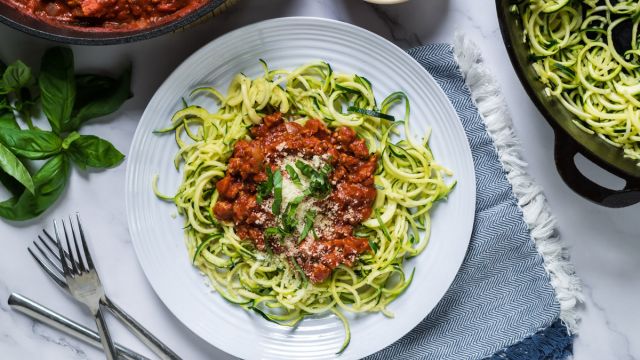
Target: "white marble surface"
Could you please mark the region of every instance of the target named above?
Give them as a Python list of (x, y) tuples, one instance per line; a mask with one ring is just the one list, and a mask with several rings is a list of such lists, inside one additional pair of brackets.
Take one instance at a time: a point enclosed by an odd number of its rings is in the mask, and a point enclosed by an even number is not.
[[(515, 126), (525, 150), (531, 173), (545, 189), (563, 237), (570, 246), (574, 264), (584, 282), (586, 299), (579, 336), (575, 344), (575, 359), (640, 359), (640, 221), (640, 205), (614, 210), (593, 205), (571, 192), (558, 176), (553, 163), (553, 133), (526, 95), (509, 63), (499, 31), (493, 2), (489, 0), (414, 0), (402, 5), (377, 7), (355, 0), (314, 1), (274, 0), (240, 0), (237, 5), (221, 16), (183, 32), (133, 44), (101, 47), (74, 47), (77, 66), (84, 70), (117, 68), (132, 60), (134, 66), (133, 90), (136, 95), (116, 114), (87, 126), (82, 130), (109, 139), (126, 155), (138, 120), (154, 91), (177, 65), (198, 48), (227, 31), (264, 19), (281, 16), (306, 15), (334, 18), (361, 26), (391, 40), (403, 48), (434, 42), (450, 42), (456, 30), (464, 31), (480, 45), (489, 66), (502, 86), (514, 116)], [(0, 222), (0, 359), (101, 359), (99, 351), (10, 310), (5, 302), (10, 292), (20, 292), (87, 325), (93, 324), (85, 312), (67, 298), (35, 265), (26, 251), (26, 245), (50, 218), (79, 210), (91, 234), (95, 256), (103, 274), (103, 280), (112, 297), (186, 359), (226, 359), (231, 358), (197, 338), (169, 313), (148, 285), (133, 252), (125, 218), (124, 191), (125, 165), (107, 171), (86, 173), (74, 169), (70, 183), (60, 201), (41, 218), (25, 223)], [(0, 57), (7, 62), (20, 58), (37, 65), (43, 50), (54, 44), (0, 26)], [(145, 354), (151, 354), (124, 329), (109, 319), (116, 339)], [(605, 181), (616, 182), (585, 162), (584, 170)]]

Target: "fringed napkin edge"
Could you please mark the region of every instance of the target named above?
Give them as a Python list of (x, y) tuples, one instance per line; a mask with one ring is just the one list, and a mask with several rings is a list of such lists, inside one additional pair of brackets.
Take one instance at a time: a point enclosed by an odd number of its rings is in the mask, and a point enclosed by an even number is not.
[(556, 298), (560, 305), (560, 320), (566, 327), (569, 334), (576, 334), (580, 317), (579, 306), (583, 301), (581, 282), (570, 260), (567, 246), (561, 238), (543, 190), (526, 171), (527, 164), (521, 154), (521, 147), (513, 128), (512, 118), (500, 87), (486, 66), (478, 46), (463, 33), (457, 32), (453, 44), (454, 53), (462, 74), (488, 131), (495, 145), (498, 155), (530, 231), (531, 237), (539, 254), (542, 256), (545, 270), (555, 291)]

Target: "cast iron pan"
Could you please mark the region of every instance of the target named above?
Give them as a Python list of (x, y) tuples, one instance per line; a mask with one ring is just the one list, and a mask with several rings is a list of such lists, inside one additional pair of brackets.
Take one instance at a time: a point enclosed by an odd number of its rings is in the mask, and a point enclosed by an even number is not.
[[(517, 1), (511, 0), (496, 0), (497, 14), (502, 35), (513, 66), (520, 80), (528, 94), (544, 117), (554, 130), (555, 134), (555, 161), (559, 174), (568, 186), (577, 193), (587, 199), (604, 206), (616, 208), (629, 206), (640, 202), (640, 168), (635, 161), (623, 157), (623, 151), (608, 144), (599, 138), (586, 133), (572, 123), (573, 115), (558, 102), (544, 93), (544, 86), (538, 79), (528, 60), (528, 44), (524, 43), (523, 38), (522, 25), (518, 15), (510, 12), (510, 7)], [(599, 166), (625, 180), (627, 185), (621, 190), (615, 190), (603, 187), (595, 183), (583, 175), (578, 169), (574, 160), (575, 154), (581, 154)]]
[(101, 31), (93, 29), (85, 31), (73, 28), (60, 26), (55, 26), (26, 15), (4, 2), (0, 0), (0, 21), (16, 29), (26, 33), (50, 40), (71, 44), (84, 45), (105, 45), (127, 43), (152, 38), (173, 31), (179, 30), (203, 16), (209, 14), (226, 2), (225, 0), (210, 0), (209, 2), (177, 19), (158, 26), (123, 32)]

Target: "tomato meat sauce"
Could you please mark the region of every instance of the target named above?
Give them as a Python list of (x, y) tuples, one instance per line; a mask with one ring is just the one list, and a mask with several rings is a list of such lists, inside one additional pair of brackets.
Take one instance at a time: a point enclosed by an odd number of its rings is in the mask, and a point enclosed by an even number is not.
[(11, 3), (25, 13), (50, 23), (67, 25), (88, 28), (98, 28), (102, 30), (133, 30), (151, 26), (166, 22), (180, 16), (205, 3), (208, 0), (0, 0)]
[[(257, 249), (284, 256), (291, 262), (295, 261), (309, 279), (314, 283), (322, 282), (331, 276), (333, 270), (340, 265), (352, 266), (358, 255), (371, 250), (367, 239), (353, 235), (354, 229), (370, 217), (376, 196), (374, 177), (377, 166), (377, 155), (370, 154), (364, 140), (358, 138), (353, 130), (347, 127), (340, 127), (331, 132), (320, 120), (310, 119), (303, 125), (290, 121), (285, 121), (280, 113), (265, 116), (262, 123), (250, 129), (252, 140), (239, 140), (235, 145), (225, 176), (216, 183), (218, 198), (212, 209), (217, 219), (234, 223), (236, 234), (245, 241), (251, 241)], [(327, 176), (331, 191), (319, 198), (302, 194), (298, 199), (304, 198), (298, 208), (298, 230), (304, 223), (304, 208), (312, 208), (316, 216), (308, 235), (302, 239), (299, 230), (287, 236), (265, 236), (265, 230), (278, 224), (278, 215), (274, 215), (272, 210), (274, 195), (270, 195), (260, 201), (257, 197), (259, 185), (269, 180), (268, 172), (280, 171), (285, 185), (292, 180), (285, 167), (294, 165), (298, 160), (317, 167), (329, 165), (330, 171)], [(305, 186), (298, 186), (298, 195)], [(289, 189), (284, 185), (285, 198)]]

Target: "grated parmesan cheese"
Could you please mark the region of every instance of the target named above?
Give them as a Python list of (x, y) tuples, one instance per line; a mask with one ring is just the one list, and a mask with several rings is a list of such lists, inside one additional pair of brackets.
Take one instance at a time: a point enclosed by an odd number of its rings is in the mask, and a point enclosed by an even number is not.
[(303, 195), (303, 191), (295, 185), (288, 175), (284, 175), (282, 181), (282, 195), (283, 203), (285, 206), (299, 196)]

